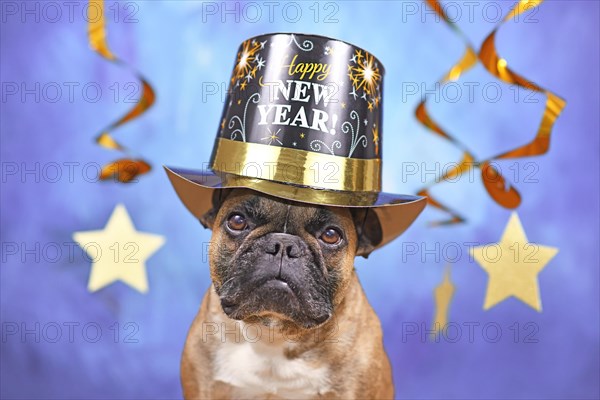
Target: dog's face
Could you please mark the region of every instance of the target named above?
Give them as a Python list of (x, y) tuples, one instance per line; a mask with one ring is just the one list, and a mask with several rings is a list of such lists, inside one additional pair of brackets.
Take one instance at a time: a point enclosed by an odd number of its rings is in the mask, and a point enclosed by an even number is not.
[(381, 241), (381, 229), (376, 215), (367, 209), (353, 209), (312, 205), (283, 200), (244, 189), (235, 189), (219, 193), (220, 199), (215, 196), (214, 208), (201, 218), (202, 223), (214, 231), (210, 246), (210, 263), (211, 275), (216, 291), (220, 297), (223, 310), (230, 318), (267, 324), (283, 321), (304, 329), (316, 327), (326, 322), (333, 314), (336, 306), (341, 302), (353, 272), (355, 255), (367, 255)]

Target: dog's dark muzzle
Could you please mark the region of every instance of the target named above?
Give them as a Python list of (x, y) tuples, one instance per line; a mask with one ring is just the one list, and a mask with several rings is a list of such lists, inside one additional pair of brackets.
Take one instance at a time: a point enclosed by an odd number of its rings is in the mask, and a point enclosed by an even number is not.
[(221, 293), (221, 301), (224, 311), (233, 319), (243, 319), (248, 315), (272, 312), (284, 315), (294, 320), (303, 321), (307, 324), (319, 324), (328, 319), (331, 314), (329, 297), (324, 293), (320, 293), (318, 288), (326, 287), (326, 280), (317, 264), (308, 246), (299, 236), (283, 233), (270, 233), (255, 242), (244, 257), (250, 258), (249, 262), (240, 262), (240, 268), (245, 268), (236, 279), (229, 282)]

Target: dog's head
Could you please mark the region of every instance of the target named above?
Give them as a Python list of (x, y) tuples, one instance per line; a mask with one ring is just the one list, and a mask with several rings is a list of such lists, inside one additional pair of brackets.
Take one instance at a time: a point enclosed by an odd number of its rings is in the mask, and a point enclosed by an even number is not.
[(335, 308), (342, 300), (353, 273), (355, 255), (367, 256), (381, 240), (381, 229), (377, 216), (366, 208), (346, 208), (312, 205), (279, 199), (246, 189), (216, 191), (213, 202), (214, 207), (201, 218), (202, 224), (213, 231), (209, 252), (211, 276), (217, 293), (220, 297), (223, 310), (230, 318), (267, 324), (278, 322), (291, 323), (302, 329), (316, 327), (326, 322), (333, 314)]

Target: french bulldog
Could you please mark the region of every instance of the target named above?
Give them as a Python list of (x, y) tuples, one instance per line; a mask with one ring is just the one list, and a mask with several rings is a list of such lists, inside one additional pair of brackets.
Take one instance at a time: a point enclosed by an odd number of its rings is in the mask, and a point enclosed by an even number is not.
[(222, 189), (214, 192), (212, 209), (199, 220), (213, 232), (208, 252), (212, 284), (204, 297), (199, 311), (188, 334), (181, 363), (181, 378), (185, 399), (314, 399), (318, 398), (345, 399), (392, 399), (394, 394), (390, 363), (383, 346), (380, 322), (366, 298), (354, 268), (355, 256), (367, 256), (381, 240), (381, 228), (376, 215), (367, 208), (333, 207), (288, 201), (246, 189)]

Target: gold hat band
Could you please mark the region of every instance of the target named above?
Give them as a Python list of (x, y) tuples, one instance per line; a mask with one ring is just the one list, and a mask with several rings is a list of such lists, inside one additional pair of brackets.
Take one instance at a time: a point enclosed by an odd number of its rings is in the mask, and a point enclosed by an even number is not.
[(324, 190), (316, 190), (304, 187), (281, 183), (273, 181), (251, 178), (229, 174), (223, 174), (222, 188), (232, 187), (237, 188), (242, 187), (251, 189), (278, 197), (307, 203), (349, 207), (366, 207), (373, 206), (377, 202), (379, 193), (375, 192), (355, 192)]
[(380, 177), (381, 163), (380, 159), (357, 159), (325, 154), (302, 150), (219, 138), (215, 144), (216, 148), (211, 168), (216, 171), (234, 174), (241, 176), (334, 190), (366, 192), (381, 192), (381, 181)]

